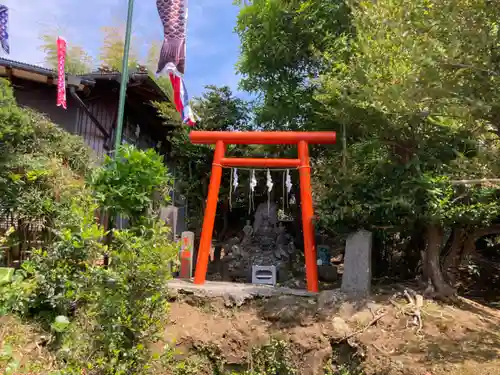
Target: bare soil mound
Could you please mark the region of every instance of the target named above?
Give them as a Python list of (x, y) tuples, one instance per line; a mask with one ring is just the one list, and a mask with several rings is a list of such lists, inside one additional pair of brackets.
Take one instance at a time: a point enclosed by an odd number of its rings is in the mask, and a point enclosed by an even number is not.
[[(204, 297), (180, 293), (173, 299), (163, 342), (155, 345), (155, 351), (162, 352), (166, 343), (175, 347), (174, 356), (158, 364), (155, 373), (166, 375), (184, 375), (241, 374), (260, 375), (317, 374), (334, 375), (500, 375), (500, 311), (463, 298), (447, 304), (422, 299), (417, 295), (406, 296), (401, 292), (397, 297), (394, 291), (378, 294), (370, 299), (348, 300), (337, 291), (323, 292), (317, 296), (298, 296), (286, 295), (247, 299), (236, 303), (217, 297)], [(49, 374), (56, 368), (53, 356), (44, 346), (48, 336), (33, 326), (29, 326), (12, 317), (2, 317), (0, 321), (0, 374)]]
[(193, 355), (204, 357), (209, 360), (197, 370), (202, 374), (241, 372), (252, 369), (254, 358), (253, 350), (269, 342), (274, 338), (286, 343), (292, 367), (297, 374), (433, 375), (455, 374), (494, 375), (500, 374), (500, 312), (461, 297), (452, 304), (444, 304), (429, 300), (420, 300), (421, 296), (406, 298), (402, 292), (398, 298), (392, 293), (382, 293), (369, 300), (347, 301), (336, 291), (324, 292), (317, 297), (279, 296), (248, 301), (240, 307), (227, 307), (227, 300), (214, 298), (209, 299), (188, 295), (179, 295), (171, 307), (170, 321), (164, 337), (176, 345), (181, 356), (188, 358)]

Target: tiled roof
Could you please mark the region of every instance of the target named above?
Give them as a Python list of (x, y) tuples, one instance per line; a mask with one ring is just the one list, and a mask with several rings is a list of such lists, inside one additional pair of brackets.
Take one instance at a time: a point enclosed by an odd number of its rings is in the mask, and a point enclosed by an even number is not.
[[(27, 71), (44, 75), (48, 77), (57, 78), (58, 74), (55, 70), (35, 65), (13, 60), (2, 58), (0, 56), (0, 66), (8, 67)], [(96, 72), (76, 75), (81, 78), (83, 84), (91, 85), (95, 84), (95, 81), (102, 80), (114, 80), (119, 82), (121, 79), (121, 72), (105, 72), (98, 71)], [(167, 95), (148, 74), (144, 69), (138, 69), (130, 73), (130, 79), (133, 81), (141, 81), (160, 96), (167, 99)]]
[[(0, 66), (3, 66), (23, 70), (30, 72), (37, 73), (49, 77), (56, 78), (59, 76), (55, 70), (35, 65), (13, 60), (2, 58), (0, 56)], [(88, 84), (93, 84), (94, 82), (84, 77), (81, 77), (85, 80), (81, 83)]]

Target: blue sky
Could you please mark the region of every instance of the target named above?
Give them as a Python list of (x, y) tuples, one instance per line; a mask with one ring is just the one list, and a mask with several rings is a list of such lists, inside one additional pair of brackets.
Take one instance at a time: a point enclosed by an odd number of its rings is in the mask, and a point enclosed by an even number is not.
[[(81, 46), (93, 56), (98, 56), (102, 38), (101, 28), (105, 26), (118, 25), (125, 22), (127, 9), (127, 0), (0, 0), (1, 4), (7, 5), (10, 9), (10, 22), (9, 27), (11, 51), (9, 58), (43, 66), (43, 53), (38, 50), (40, 43), (39, 36), (48, 30), (58, 29), (69, 42)], [(203, 87), (208, 84), (229, 85), (236, 93), (238, 81), (235, 68), (239, 53), (239, 39), (233, 32), (239, 8), (231, 4), (233, 0), (189, 0), (186, 82), (190, 96), (199, 96), (203, 91)], [(162, 25), (157, 13), (155, 0), (135, 0), (133, 31), (142, 52), (146, 52), (151, 41), (159, 41), (163, 39)], [(239, 97), (245, 94), (237, 93)]]

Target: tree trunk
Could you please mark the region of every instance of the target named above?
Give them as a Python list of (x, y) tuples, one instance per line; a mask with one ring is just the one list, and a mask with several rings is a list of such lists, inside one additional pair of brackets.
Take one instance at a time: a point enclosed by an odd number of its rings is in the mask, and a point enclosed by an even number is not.
[(443, 263), (443, 270), (446, 276), (451, 280), (453, 280), (453, 276), (457, 270), (458, 266), (460, 262), (460, 255), (465, 241), (467, 237), (465, 228), (454, 228), (452, 232), (450, 245), (448, 253), (445, 256)]
[(419, 274), (419, 265), (422, 258), (422, 252), (425, 252), (425, 234), (423, 229), (420, 225), (416, 225), (414, 230), (408, 243), (404, 251), (404, 263), (406, 270), (408, 278), (413, 278)]
[(228, 199), (223, 200), (222, 209), (223, 225), (222, 229), (217, 238), (219, 242), (220, 242), (224, 241), (224, 237), (226, 234), (228, 229), (229, 223), (229, 216), (228, 218), (229, 212), (229, 203)]
[(496, 234), (500, 234), (500, 224), (496, 224), (485, 228), (477, 229), (475, 231), (468, 235), (464, 242), (463, 249), (460, 259), (457, 259), (457, 266), (464, 263), (467, 257), (471, 256), (476, 250), (476, 241), (483, 237), (490, 235)]
[(456, 292), (445, 280), (442, 273), (440, 261), (441, 245), (443, 234), (442, 226), (431, 224), (427, 226), (427, 250), (424, 261), (424, 275), (427, 274), (434, 287), (437, 294), (442, 297), (447, 297), (452, 295)]

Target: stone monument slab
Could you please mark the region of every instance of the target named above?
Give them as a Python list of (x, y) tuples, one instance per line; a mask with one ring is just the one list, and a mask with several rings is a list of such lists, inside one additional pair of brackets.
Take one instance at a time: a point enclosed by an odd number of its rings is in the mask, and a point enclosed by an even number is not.
[(345, 293), (354, 296), (365, 296), (370, 293), (371, 285), (371, 275), (372, 277), (371, 266), (372, 238), (372, 233), (364, 230), (362, 230), (352, 234), (347, 238), (345, 251), (344, 266), (341, 289)]

